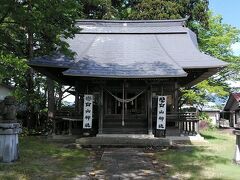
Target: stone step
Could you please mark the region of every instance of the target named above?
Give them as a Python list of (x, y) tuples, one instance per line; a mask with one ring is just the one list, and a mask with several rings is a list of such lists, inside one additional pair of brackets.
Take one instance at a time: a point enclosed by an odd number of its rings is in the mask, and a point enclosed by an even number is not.
[(123, 135), (119, 135), (115, 134), (111, 137), (110, 135), (94, 137), (90, 137), (80, 138), (76, 140), (76, 144), (83, 147), (99, 147), (97, 146), (106, 147), (167, 147), (172, 145), (171, 141), (169, 139), (163, 138), (153, 138), (152, 136), (146, 135), (145, 136), (141, 135), (129, 135), (125, 137)]
[(103, 131), (103, 133), (118, 134), (135, 134), (133, 133), (140, 134), (145, 134), (147, 133), (147, 129), (145, 128), (125, 128), (127, 127), (121, 128), (123, 127), (115, 128), (113, 127), (109, 128), (105, 128), (104, 126)]

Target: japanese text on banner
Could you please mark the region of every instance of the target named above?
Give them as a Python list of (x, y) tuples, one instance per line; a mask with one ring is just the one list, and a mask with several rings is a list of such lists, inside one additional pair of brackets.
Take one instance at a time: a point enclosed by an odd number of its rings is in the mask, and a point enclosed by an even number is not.
[(165, 96), (158, 96), (158, 100), (157, 113), (157, 125), (156, 129), (163, 130), (167, 129), (166, 128), (166, 113), (167, 97)]
[(84, 129), (88, 129), (92, 128), (92, 118), (93, 102), (93, 95), (84, 95), (84, 107), (83, 111), (84, 109), (83, 114), (83, 127)]

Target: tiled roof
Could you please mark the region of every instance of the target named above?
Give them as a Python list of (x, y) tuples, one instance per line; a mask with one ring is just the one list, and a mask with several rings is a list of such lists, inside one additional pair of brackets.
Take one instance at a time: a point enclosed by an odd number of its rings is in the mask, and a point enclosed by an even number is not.
[(240, 101), (240, 93), (232, 93), (232, 94), (235, 99), (235, 100)]
[(224, 108), (224, 110), (235, 110), (239, 108), (240, 94), (240, 93), (231, 93), (228, 99)]
[(129, 78), (168, 77), (179, 77), (188, 76), (184, 69), (189, 69), (218, 68), (226, 66), (226, 63), (210, 56), (200, 52), (197, 46), (197, 41), (194, 33), (184, 26), (185, 20), (144, 21), (119, 21), (97, 20), (86, 20), (78, 21), (76, 25), (83, 30), (72, 39), (67, 40), (70, 46), (70, 49), (77, 53), (73, 61), (64, 56), (54, 57), (41, 57), (29, 63), (33, 66), (44, 66), (65, 67), (69, 68), (62, 74), (69, 76), (109, 77), (122, 78)]

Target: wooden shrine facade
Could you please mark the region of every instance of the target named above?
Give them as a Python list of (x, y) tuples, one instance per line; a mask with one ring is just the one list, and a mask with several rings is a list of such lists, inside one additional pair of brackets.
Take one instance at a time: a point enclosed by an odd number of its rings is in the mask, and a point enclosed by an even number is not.
[[(198, 121), (196, 118), (196, 113), (179, 113), (178, 108), (178, 96), (179, 86), (177, 81), (166, 79), (156, 80), (148, 80), (148, 81), (139, 79), (137, 80), (126, 79), (122, 80), (106, 80), (97, 81), (95, 80), (86, 81), (82, 84), (76, 83), (75, 104), (75, 112), (70, 114), (65, 111), (61, 115), (57, 114), (56, 123), (62, 123), (65, 119), (65, 131), (62, 132), (71, 134), (75, 131), (73, 134), (81, 134), (86, 132), (92, 135), (109, 134), (145, 134), (159, 136), (165, 136), (169, 128), (174, 128), (177, 134), (188, 134), (192, 135), (197, 134), (198, 128)], [(94, 96), (93, 115), (92, 129), (83, 129), (83, 96), (86, 94), (91, 94)], [(167, 96), (167, 101), (166, 130), (157, 130), (156, 122), (157, 118), (157, 100), (158, 96)], [(123, 104), (122, 102), (116, 100), (113, 96), (119, 97), (121, 99), (124, 93), (124, 99), (130, 99), (129, 102)], [(57, 126), (56, 132), (61, 134), (61, 127)]]
[[(105, 80), (98, 82), (89, 82), (84, 86), (79, 84), (76, 89), (80, 95), (89, 94), (93, 94), (95, 98), (95, 107), (94, 107), (96, 114), (94, 114), (93, 120), (98, 123), (93, 123), (99, 134), (103, 133), (106, 134), (112, 133), (119, 134), (152, 134), (156, 128), (157, 102), (157, 95), (164, 95), (168, 97), (167, 112), (177, 112), (178, 94), (177, 82), (169, 82), (162, 80), (132, 80), (126, 79), (124, 80)], [(130, 101), (125, 103), (118, 101), (114, 97), (122, 99), (130, 99)]]
[[(134, 21), (89, 20), (83, 20), (77, 21), (76, 26), (80, 27), (81, 31), (75, 35), (74, 39), (67, 39), (71, 49), (75, 54), (74, 58), (70, 58), (64, 55), (59, 53), (49, 56), (38, 57), (32, 60), (29, 65), (38, 71), (64, 85), (75, 86), (76, 105), (77, 119), (85, 118), (84, 113), (91, 113), (87, 116), (92, 122), (92, 129), (96, 129), (96, 134), (153, 134), (157, 135), (166, 129), (156, 131), (156, 122), (158, 111), (159, 96), (163, 99), (167, 109), (161, 109), (159, 113), (165, 114), (160, 118), (166, 120), (167, 128), (171, 126), (177, 126), (181, 132), (195, 133), (196, 129), (196, 124), (197, 120), (194, 114), (182, 113), (178, 113), (178, 93), (180, 87), (191, 87), (214, 74), (226, 65), (226, 63), (200, 52), (198, 48), (196, 35), (184, 25), (187, 19), (178, 19), (180, 20)], [(90, 99), (93, 97), (93, 108), (83, 112), (83, 96), (88, 94)], [(89, 123), (87, 127), (91, 127)]]

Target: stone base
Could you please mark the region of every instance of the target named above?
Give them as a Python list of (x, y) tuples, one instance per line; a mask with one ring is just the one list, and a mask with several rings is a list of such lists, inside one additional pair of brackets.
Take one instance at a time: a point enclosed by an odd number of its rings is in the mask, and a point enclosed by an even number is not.
[(233, 132), (236, 136), (236, 143), (235, 148), (234, 161), (236, 164), (240, 164), (240, 130), (234, 130)]
[(21, 131), (20, 124), (18, 123), (0, 123), (0, 162), (5, 162), (7, 163), (15, 161), (19, 158), (19, 148), (18, 135)]
[(96, 137), (92, 137), (80, 138), (76, 140), (76, 144), (77, 144), (84, 147), (126, 147), (166, 147), (171, 146), (171, 141), (165, 138), (154, 138), (130, 137), (109, 137), (105, 136), (99, 137), (100, 136)]
[(48, 137), (47, 135), (47, 140), (51, 142), (51, 141), (53, 142), (57, 142), (70, 143), (74, 143), (76, 139), (80, 138), (80, 136), (74, 135), (49, 135)]
[(143, 139), (150, 138), (154, 138), (154, 135), (152, 134), (97, 134), (97, 137), (108, 137), (112, 138), (110, 137), (115, 138), (139, 138)]
[(17, 134), (21, 133), (22, 129), (21, 130), (21, 126), (20, 124), (15, 122), (16, 123), (1, 123), (0, 121), (0, 135), (6, 135)]
[(176, 142), (207, 142), (203, 139), (205, 138), (200, 135), (200, 134), (198, 134), (194, 136), (188, 136), (184, 135), (178, 136), (166, 136), (166, 138)]
[(181, 142), (191, 143), (196, 142), (205, 142), (203, 137), (199, 135), (193, 136), (182, 136), (184, 137), (176, 136), (167, 136), (164, 138), (160, 138), (152, 136), (154, 135), (142, 134), (98, 134), (97, 137), (85, 137), (77, 139), (76, 142), (79, 145), (85, 147), (96, 147), (100, 146), (107, 147), (166, 147), (174, 145), (174, 143)]

